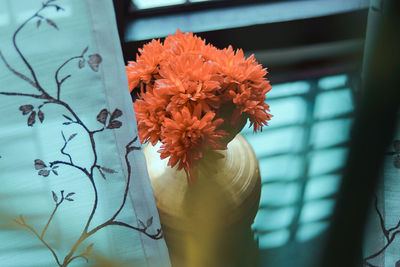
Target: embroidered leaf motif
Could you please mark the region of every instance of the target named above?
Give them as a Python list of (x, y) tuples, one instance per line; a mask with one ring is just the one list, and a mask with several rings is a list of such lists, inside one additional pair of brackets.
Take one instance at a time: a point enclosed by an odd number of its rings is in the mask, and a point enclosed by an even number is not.
[(38, 29), (41, 24), (41, 20), (39, 19), (36, 24), (36, 25)]
[(57, 5), (55, 5), (56, 10), (57, 12), (61, 10), (64, 11), (64, 8), (61, 7)]
[(140, 228), (141, 227), (142, 228), (146, 228), (145, 224), (140, 220), (138, 220)]
[(23, 225), (21, 221), (20, 223), (20, 220), (18, 218), (14, 218), (13, 221), (18, 224), (21, 225)]
[(63, 115), (67, 120), (72, 121), (73, 121), (71, 118), (63, 114)]
[(89, 47), (88, 46), (83, 50), (81, 55), (83, 56), (88, 50)]
[(44, 121), (44, 114), (40, 109), (38, 112), (38, 117), (41, 123)]
[(70, 197), (72, 196), (76, 193), (74, 192), (70, 192), (72, 193), (68, 193), (65, 198), (66, 200), (71, 201), (75, 201)]
[(105, 173), (110, 173), (111, 174), (116, 173), (116, 171), (112, 169), (104, 167), (100, 167), (102, 171), (107, 172)]
[(68, 139), (68, 141), (70, 141), (77, 136), (77, 133), (75, 133), (71, 135)]
[(92, 242), (86, 249), (86, 254), (90, 253), (94, 245)]
[(33, 126), (35, 122), (36, 115), (36, 111), (32, 111), (30, 115), (27, 122), (28, 126)]
[(100, 64), (102, 61), (102, 59), (100, 55), (98, 54), (91, 54), (93, 55), (89, 55), (89, 59), (88, 63), (90, 67), (93, 71), (97, 72)]
[(35, 159), (34, 164), (35, 162), (34, 166), (35, 164), (35, 169), (38, 170), (43, 169), (47, 167), (45, 163), (41, 160), (39, 159)]
[(105, 175), (100, 168), (98, 169), (103, 179), (106, 180), (106, 176)]
[(113, 113), (111, 115), (110, 120), (112, 121), (117, 118), (121, 116), (122, 116), (122, 111), (118, 109), (115, 109)]
[(113, 120), (115, 121), (110, 121), (107, 127), (109, 129), (116, 129), (121, 127), (122, 126), (122, 122), (121, 122), (117, 120)]
[[(55, 170), (60, 166), (53, 166), (51, 169), (52, 172), (57, 176), (58, 176), (58, 172)], [(61, 192), (63, 192), (62, 190)]]
[(54, 191), (52, 191), (52, 194), (54, 202), (58, 203), (56, 202), (58, 202), (58, 198)]
[(82, 69), (85, 65), (85, 61), (86, 60), (83, 59), (79, 60), (78, 65), (79, 69)]
[(58, 27), (55, 23), (55, 22), (49, 19), (46, 19), (46, 22), (53, 27), (58, 30), (60, 29)]
[(43, 170), (40, 170), (38, 174), (45, 177), (48, 177), (50, 173), (50, 171), (45, 169), (41, 169)]
[(152, 225), (153, 221), (153, 216), (151, 216), (147, 221), (146, 223), (147, 227), (150, 227)]
[(24, 219), (25, 218), (21, 216), (23, 215), (19, 215), (18, 218), (14, 218), (13, 220), (15, 220), (13, 221), (20, 225), (22, 225), (26, 224)]
[(105, 124), (109, 111), (108, 113), (107, 109), (102, 109), (97, 116), (97, 121), (98, 121), (103, 124)]
[(23, 112), (21, 113), (24, 115), (26, 115), (32, 111), (34, 107), (31, 105), (23, 105), (19, 107), (19, 110)]
[(15, 220), (13, 221), (20, 225), (24, 225), (25, 223), (24, 219), (22, 215), (21, 215), (17, 218), (12, 219)]
[(114, 119), (121, 117), (119, 116), (122, 116), (122, 111), (118, 109), (115, 109), (111, 115), (109, 124), (108, 124), (107, 128), (109, 129), (113, 129), (120, 128), (122, 126), (122, 122)]

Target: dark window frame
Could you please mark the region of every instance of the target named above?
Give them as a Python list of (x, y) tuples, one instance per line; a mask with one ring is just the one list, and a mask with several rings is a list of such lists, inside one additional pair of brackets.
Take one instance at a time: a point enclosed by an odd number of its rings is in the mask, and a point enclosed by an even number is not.
[[(240, 48), (249, 53), (255, 53), (258, 61), (269, 69), (272, 73), (270, 77), (272, 83), (292, 81), (300, 79), (330, 75), (347, 72), (360, 71), (363, 52), (363, 41), (365, 37), (368, 8), (361, 8), (347, 12), (309, 18), (269, 23), (195, 33), (220, 49), (231, 45), (235, 48)], [(130, 60), (135, 60), (138, 49), (151, 40), (132, 41), (125, 33), (130, 26), (135, 20), (147, 17), (157, 17), (169, 14), (179, 14), (214, 8), (225, 8), (234, 6), (249, 5), (260, 3), (275, 3), (281, 1), (273, 0), (259, 0), (245, 1), (241, 0), (200, 2), (196, 3), (139, 10), (133, 10), (131, 0), (114, 0), (115, 7), (117, 12), (117, 21), (126, 64)], [(330, 47), (329, 52), (307, 58), (303, 48), (312, 52), (313, 48), (322, 50), (328, 43)], [(277, 55), (273, 61), (268, 57), (264, 58), (257, 56), (260, 51), (272, 52)], [(357, 45), (347, 46), (342, 43), (357, 41)], [(296, 49), (303, 59), (287, 56), (296, 54)], [(285, 63), (279, 62), (280, 55), (285, 56)]]
[(164, 6), (142, 9), (137, 9), (131, 1), (132, 0), (127, 0), (129, 3), (129, 14), (131, 17), (138, 18), (151, 17), (167, 15), (174, 14), (178, 14), (199, 11), (214, 9), (223, 9), (229, 7), (239, 6), (244, 5), (249, 5), (261, 3), (265, 3), (278, 2), (283, 0), (214, 0), (202, 2), (191, 2), (186, 0), (184, 4), (179, 4)]

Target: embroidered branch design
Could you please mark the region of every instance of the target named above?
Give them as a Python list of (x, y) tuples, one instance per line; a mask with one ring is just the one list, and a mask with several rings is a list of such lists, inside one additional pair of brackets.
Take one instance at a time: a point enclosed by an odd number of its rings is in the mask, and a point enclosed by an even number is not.
[(373, 254), (363, 259), (364, 266), (373, 267), (379, 267), (377, 266), (372, 264), (368, 261), (375, 258), (382, 254), (392, 243), (395, 239), (395, 238), (400, 232), (400, 219), (398, 222), (395, 227), (387, 228), (382, 214), (378, 207), (378, 198), (375, 196), (374, 208), (379, 218), (380, 223), (380, 227), (385, 238), (386, 242), (386, 243), (383, 247)]
[(98, 113), (96, 120), (102, 126), (92, 131), (66, 101), (62, 101), (62, 86), (73, 74), (63, 75), (62, 71), (65, 66), (77, 60), (79, 70), (84, 68), (86, 64), (97, 73), (103, 58), (98, 54), (85, 55), (89, 52), (89, 47), (84, 48), (81, 54), (68, 59), (57, 68), (54, 74), (54, 78), (56, 85), (56, 96), (51, 95), (48, 90), (41, 85), (34, 69), (19, 47), (17, 41), (18, 35), (27, 24), (34, 21), (39, 29), (44, 22), (59, 31), (58, 24), (42, 15), (42, 11), (49, 8), (55, 8), (57, 12), (65, 10), (60, 6), (54, 3), (58, 0), (47, 0), (39, 10), (21, 24), (13, 34), (12, 43), (18, 55), (28, 69), (28, 75), (14, 69), (0, 50), (0, 59), (5, 65), (7, 69), (17, 77), (36, 89), (37, 93), (4, 92), (0, 92), (0, 96), (17, 96), (42, 100), (41, 104), (36, 107), (30, 103), (19, 106), (19, 109), (23, 116), (27, 116), (27, 126), (32, 127), (38, 122), (43, 123), (45, 119), (44, 106), (51, 104), (62, 106), (66, 112), (61, 115), (66, 119), (63, 123), (63, 127), (73, 124), (79, 125), (90, 141), (92, 153), (94, 157), (93, 162), (89, 168), (80, 165), (74, 161), (72, 155), (65, 151), (68, 145), (79, 133), (74, 133), (67, 137), (62, 130), (60, 135), (65, 144), (60, 148), (60, 153), (66, 158), (52, 161), (47, 163), (40, 159), (35, 159), (33, 164), (39, 176), (47, 177), (53, 174), (59, 176), (58, 168), (62, 165), (77, 169), (89, 180), (94, 196), (94, 202), (82, 232), (66, 256), (62, 258), (45, 240), (45, 235), (59, 207), (68, 202), (74, 201), (75, 192), (66, 193), (63, 189), (58, 193), (52, 191), (51, 195), (55, 206), (41, 232), (31, 227), (22, 215), (13, 220), (18, 224), (32, 232), (51, 253), (58, 266), (67, 266), (73, 261), (80, 258), (88, 262), (89, 255), (94, 245), (93, 243), (86, 247), (81, 253), (77, 252), (85, 240), (103, 228), (110, 226), (121, 226), (137, 231), (154, 240), (163, 238), (160, 227), (153, 234), (150, 228), (153, 224), (153, 217), (147, 218), (146, 223), (138, 219), (138, 226), (134, 226), (118, 220), (117, 218), (125, 205), (128, 195), (132, 172), (128, 154), (141, 148), (135, 145), (138, 138), (137, 136), (125, 146), (125, 162), (128, 171), (128, 175), (122, 201), (115, 212), (107, 221), (95, 226), (91, 225), (99, 202), (99, 198), (95, 178), (97, 172), (106, 180), (106, 174), (115, 174), (115, 170), (100, 165), (98, 161), (98, 152), (96, 146), (95, 135), (106, 130), (117, 129), (122, 126), (122, 122), (117, 119), (123, 115), (122, 110), (116, 109), (111, 112), (104, 108)]
[[(373, 254), (363, 259), (364, 266), (373, 267), (379, 267), (371, 263), (368, 261), (377, 257), (383, 253), (393, 242), (395, 238), (400, 232), (400, 219), (396, 226), (386, 229), (386, 224), (382, 214), (378, 207), (378, 200), (376, 196), (375, 197), (374, 208), (379, 218), (380, 223), (380, 227), (385, 238), (386, 243), (380, 250)], [(394, 151), (386, 152), (386, 155), (393, 156), (393, 166), (396, 168), (400, 168), (400, 140), (394, 140), (392, 145)], [(396, 267), (400, 265), (400, 260), (396, 262)]]

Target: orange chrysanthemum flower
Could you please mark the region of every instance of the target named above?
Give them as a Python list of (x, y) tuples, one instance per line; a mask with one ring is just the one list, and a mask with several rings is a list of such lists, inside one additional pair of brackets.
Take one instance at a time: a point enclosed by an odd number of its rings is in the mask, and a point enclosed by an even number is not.
[(223, 123), (223, 119), (214, 119), (215, 115), (212, 111), (207, 112), (204, 116), (201, 116), (201, 107), (200, 105), (195, 108), (194, 112), (190, 112), (188, 107), (184, 107), (181, 111), (172, 112), (172, 118), (165, 118), (164, 128), (162, 135), (163, 144), (158, 152), (160, 152), (162, 159), (169, 157), (168, 165), (172, 167), (178, 164), (178, 170), (183, 168), (189, 178), (189, 169), (193, 166), (195, 162), (202, 158), (204, 150), (213, 149), (224, 149), (225, 145), (220, 142), (220, 139), (228, 133), (222, 130), (217, 130), (218, 126)]
[(134, 91), (139, 97), (134, 104), (138, 127), (139, 136), (142, 143), (151, 142), (154, 146), (159, 140), (162, 144), (160, 151), (161, 158), (169, 158), (168, 164), (172, 167), (178, 165), (178, 169), (184, 169), (189, 176), (190, 171), (203, 156), (204, 151), (211, 149), (225, 149), (227, 144), (222, 141), (228, 133), (222, 129), (234, 129), (228, 126), (241, 123), (248, 118), (255, 131), (261, 130), (272, 116), (269, 112), (269, 106), (265, 102), (267, 93), (272, 88), (269, 82), (265, 77), (267, 72), (252, 56), (246, 58), (242, 50), (235, 51), (230, 47), (220, 50), (191, 33), (183, 33), (178, 30), (175, 34), (167, 37), (163, 43), (158, 40), (154, 40), (140, 48), (136, 61), (131, 61), (126, 67), (130, 91)]

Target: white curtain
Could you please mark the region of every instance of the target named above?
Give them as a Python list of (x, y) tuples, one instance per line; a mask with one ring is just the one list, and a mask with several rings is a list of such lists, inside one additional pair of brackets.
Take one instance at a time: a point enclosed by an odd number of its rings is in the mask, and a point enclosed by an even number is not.
[(92, 266), (107, 262), (116, 266), (169, 266), (168, 252), (163, 239), (154, 199), (136, 129), (136, 123), (127, 84), (111, 0), (0, 0), (0, 196), (0, 266)]

